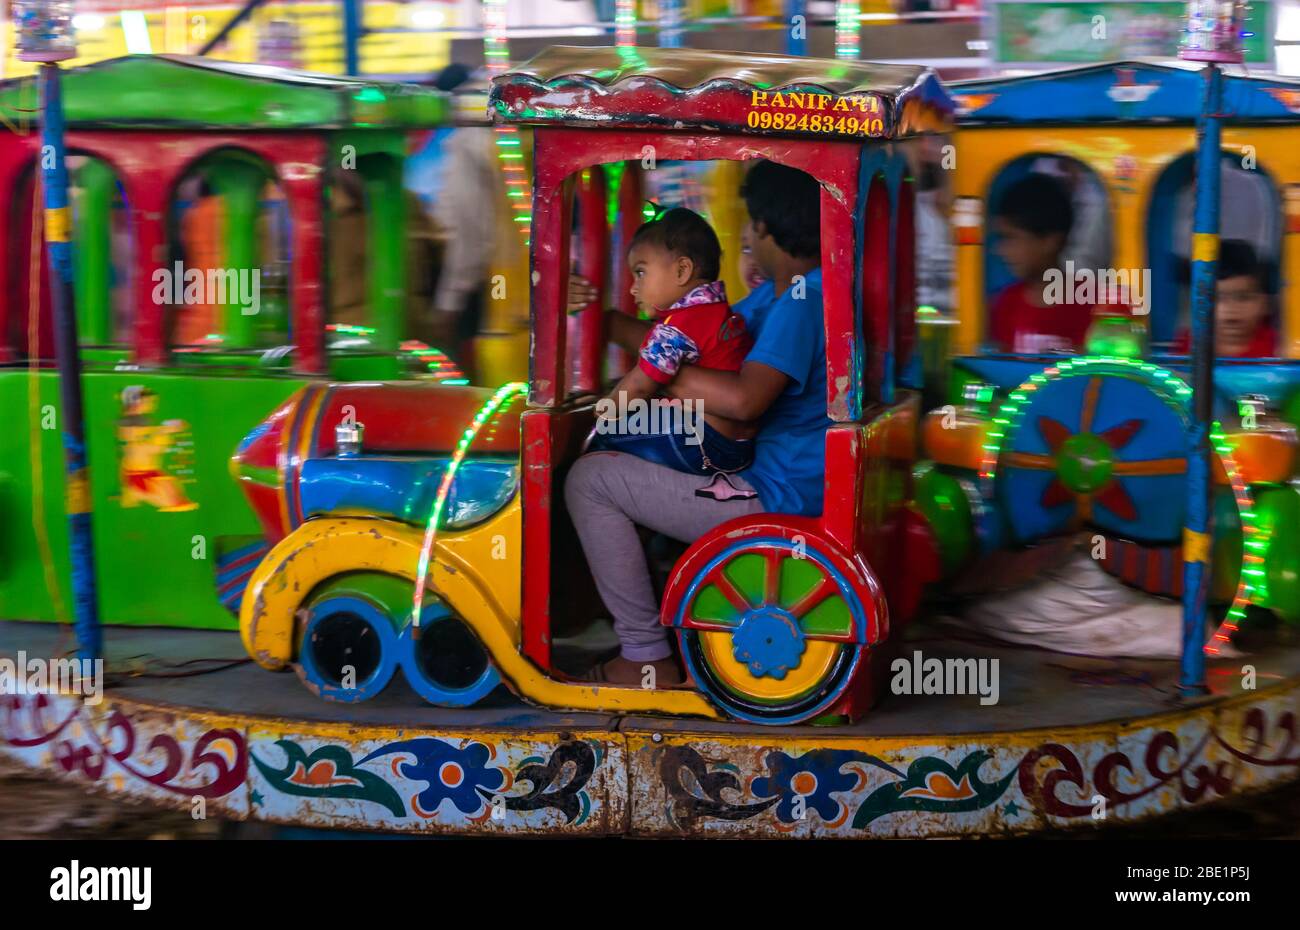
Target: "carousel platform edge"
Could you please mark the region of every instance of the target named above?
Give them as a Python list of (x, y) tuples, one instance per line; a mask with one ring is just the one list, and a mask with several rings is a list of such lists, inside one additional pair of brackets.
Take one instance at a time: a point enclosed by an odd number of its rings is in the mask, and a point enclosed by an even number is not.
[(1092, 724), (979, 733), (894, 736), (756, 729), (737, 732), (693, 731), (684, 720), (660, 729), (647, 717), (624, 719), (616, 726), (455, 726), (350, 724), (220, 712), (108, 695), (96, 705), (65, 694), (0, 694), (0, 754), (19, 764), (124, 800), (187, 811), (192, 815), (320, 828), (419, 834), (767, 838), (897, 838), (1001, 836), (1129, 823), (1279, 786), (1300, 776), (1300, 676), (1292, 676), (1250, 693), (1205, 699), (1148, 716)]

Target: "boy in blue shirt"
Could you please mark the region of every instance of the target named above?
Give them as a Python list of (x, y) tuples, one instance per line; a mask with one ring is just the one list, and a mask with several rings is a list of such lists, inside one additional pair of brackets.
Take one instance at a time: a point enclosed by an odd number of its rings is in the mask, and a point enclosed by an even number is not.
[[(666, 629), (659, 624), (659, 611), (637, 525), (689, 543), (723, 522), (749, 514), (771, 511), (816, 516), (822, 509), (826, 415), (825, 329), (821, 289), (819, 184), (805, 172), (762, 160), (749, 171), (741, 191), (750, 212), (753, 258), (769, 280), (734, 307), (756, 339), (739, 372), (685, 366), (669, 390), (673, 396), (692, 399), (719, 416), (760, 423), (753, 464), (731, 480), (736, 493), (714, 497), (696, 495), (705, 480), (620, 453), (589, 453), (575, 464), (565, 484), (566, 501), (602, 599), (613, 615), (621, 655), (592, 669), (591, 680), (635, 686), (645, 680), (645, 666), (652, 667), (658, 687), (682, 681)], [(613, 312), (608, 318), (611, 340), (632, 351), (643, 340), (647, 324)], [(569, 294), (574, 304), (590, 299), (579, 281)]]

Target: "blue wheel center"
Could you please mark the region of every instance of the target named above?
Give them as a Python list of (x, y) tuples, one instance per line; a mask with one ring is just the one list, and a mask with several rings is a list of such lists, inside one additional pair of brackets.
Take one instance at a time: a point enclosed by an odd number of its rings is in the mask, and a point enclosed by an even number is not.
[(736, 660), (747, 666), (755, 677), (769, 676), (780, 681), (790, 669), (797, 667), (806, 648), (804, 635), (794, 615), (775, 607), (767, 606), (745, 613), (733, 635), (733, 653)]

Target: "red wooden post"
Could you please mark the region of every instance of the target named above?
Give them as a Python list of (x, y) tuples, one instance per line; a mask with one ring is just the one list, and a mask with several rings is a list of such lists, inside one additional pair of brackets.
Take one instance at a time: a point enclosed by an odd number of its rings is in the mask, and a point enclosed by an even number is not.
[[(14, 257), (23, 262), (29, 261), (29, 250), (21, 235), (17, 234), (30, 219), (30, 208), (27, 220), (15, 216), (16, 223), (0, 222), (0, 323), (0, 361), (11, 361), (18, 357), (26, 341), (26, 332), (19, 334), (16, 343), (9, 342), (14, 322), (24, 318), (28, 295), (25, 291), (20, 293), (17, 284), (22, 274), (11, 280), (11, 268)], [(36, 135), (22, 136), (12, 133), (4, 133), (0, 148), (0, 218), (14, 217), (14, 211), (22, 205), (14, 203), (22, 171), (29, 165), (36, 149)]]
[(916, 343), (916, 275), (915, 252), (915, 184), (905, 179), (900, 185), (896, 213), (896, 228), (894, 237), (895, 255), (895, 336), (894, 341), (895, 363), (895, 382), (908, 366)]
[(890, 259), (889, 237), (891, 221), (889, 194), (883, 175), (876, 174), (869, 183), (865, 213), (862, 267), (862, 308), (864, 332), (866, 343), (866, 381), (871, 386), (865, 401), (881, 399), (892, 400), (892, 389), (885, 386), (887, 359), (891, 351), (890, 337), (893, 306), (891, 287), (893, 269)]
[(291, 174), (276, 164), (291, 212), (293, 266), (291, 272), (291, 313), (296, 351), (295, 371), (308, 375), (324, 374), (327, 369), (325, 346), (325, 311), (322, 276), (323, 270), (324, 229), (322, 171), (319, 167), (325, 157), (324, 144), (323, 140), (319, 141), (320, 159), (306, 165), (298, 165), (299, 171)]
[(530, 388), (529, 403), (534, 406), (549, 407), (561, 404), (567, 395), (566, 309), (572, 223), (571, 199), (567, 194), (564, 182), (567, 172), (546, 171), (544, 166), (552, 166), (558, 163), (559, 148), (553, 140), (556, 130), (538, 129), (535, 138), (535, 165), (531, 257), (531, 300), (533, 335), (530, 356)]
[(591, 282), (598, 296), (576, 315), (577, 336), (571, 369), (574, 389), (579, 393), (594, 393), (601, 390), (603, 379), (605, 344), (603, 314), (608, 294), (608, 279), (610, 240), (607, 216), (607, 185), (603, 168), (597, 165), (584, 172), (580, 178), (577, 189), (580, 252), (577, 258), (577, 272)]
[[(852, 210), (856, 200), (857, 178), (851, 169), (842, 180), (849, 187), (840, 188), (823, 180), (820, 198), (822, 281), (826, 337), (828, 416), (835, 421), (855, 420), (861, 415), (863, 386), (861, 368), (854, 364), (861, 323), (857, 317), (854, 290), (854, 271), (856, 255), (855, 231)], [(805, 164), (791, 163), (821, 179), (821, 174)]]
[(166, 266), (168, 255), (166, 219), (174, 176), (162, 176), (156, 171), (135, 171), (122, 178), (129, 204), (135, 251), (133, 290), (135, 294), (135, 330), (134, 363), (146, 366), (160, 366), (166, 363), (168, 353), (164, 315), (164, 304), (155, 301), (152, 296), (157, 283), (152, 278), (155, 270)]

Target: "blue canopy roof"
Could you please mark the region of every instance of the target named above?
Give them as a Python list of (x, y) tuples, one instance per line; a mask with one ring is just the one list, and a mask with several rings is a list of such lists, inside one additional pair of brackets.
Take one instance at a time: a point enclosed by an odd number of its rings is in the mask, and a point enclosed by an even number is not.
[[(1008, 123), (1193, 122), (1199, 110), (1203, 79), (1199, 70), (1130, 61), (1122, 61), (1013, 77), (968, 80), (948, 83), (948, 91), (956, 103), (959, 126)], [(1300, 83), (1271, 77), (1251, 77), (1227, 74), (1224, 79), (1224, 115), (1227, 122), (1252, 122), (1300, 119)]]

